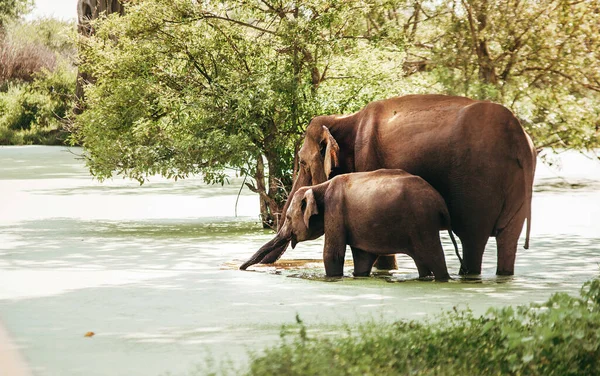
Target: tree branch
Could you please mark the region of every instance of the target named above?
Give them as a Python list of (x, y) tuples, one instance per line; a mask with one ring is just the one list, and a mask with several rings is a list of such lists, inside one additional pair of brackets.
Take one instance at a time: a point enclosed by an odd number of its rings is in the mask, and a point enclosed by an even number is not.
[(205, 12), (201, 18), (198, 20), (203, 19), (216, 19), (226, 21), (240, 25), (246, 27), (267, 33), (273, 35), (277, 35), (274, 31), (266, 29), (241, 21), (229, 18), (230, 17), (226, 17), (218, 16), (216, 15), (211, 13)]
[(207, 24), (219, 32), (227, 41), (238, 57), (239, 59), (243, 64), (247, 73), (251, 74), (251, 71), (246, 60), (240, 52), (235, 44), (228, 35), (224, 32), (218, 27), (209, 22)]
[(259, 194), (259, 195), (266, 203), (270, 203), (273, 202), (273, 199), (267, 195), (267, 193), (258, 189), (253, 185), (252, 184), (247, 182), (247, 183), (244, 184), (254, 193)]
[(582, 82), (571, 75), (565, 73), (558, 70), (547, 67), (530, 67), (522, 69), (521, 72), (530, 71), (539, 71), (551, 73), (558, 75), (578, 84), (579, 85), (591, 90), (595, 91), (600, 92), (600, 86), (593, 85)]

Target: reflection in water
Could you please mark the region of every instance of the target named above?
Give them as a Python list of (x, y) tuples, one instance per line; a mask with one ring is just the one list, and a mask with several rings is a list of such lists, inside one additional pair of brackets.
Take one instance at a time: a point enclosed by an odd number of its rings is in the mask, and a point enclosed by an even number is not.
[(574, 190), (583, 191), (597, 191), (600, 187), (600, 181), (585, 179), (578, 180), (578, 181), (573, 183), (561, 178), (544, 178), (542, 179), (538, 179), (537, 183), (534, 188), (534, 194), (538, 192), (570, 193)]
[[(561, 157), (563, 170), (558, 172), (540, 164), (537, 175), (530, 250), (519, 249), (515, 277), (496, 277), (495, 239), (487, 245), (482, 276), (458, 277), (459, 264), (447, 234), (441, 233), (452, 282), (420, 281), (413, 260), (404, 255), (397, 255), (399, 270), (377, 274), (370, 278), (352, 278), (351, 251), (347, 252), (344, 278), (326, 279), (322, 259), (322, 239), (299, 244), (295, 250), (289, 249), (276, 265), (254, 265), (251, 271), (238, 271), (238, 266), (274, 235), (258, 226), (258, 198), (244, 190), (236, 219), (234, 202), (242, 179), (233, 178), (231, 187), (205, 186), (200, 177), (177, 183), (154, 179), (140, 188), (136, 182), (117, 180), (101, 184), (90, 179), (80, 160), (58, 148), (32, 148), (0, 148), (0, 315), (38, 375), (101, 375), (122, 373), (126, 369), (128, 375), (153, 375), (166, 372), (185, 373), (209, 353), (218, 360), (229, 355), (236, 362), (244, 362), (246, 349), (259, 349), (278, 339), (281, 326), (295, 322), (296, 313), (315, 331), (334, 333), (341, 324), (372, 319), (396, 320), (422, 318), (456, 306), (469, 307), (480, 314), (491, 306), (542, 301), (555, 291), (577, 292), (583, 282), (598, 274), (600, 262), (600, 224), (600, 168), (570, 154)], [(82, 337), (89, 331), (96, 333), (93, 338)]]

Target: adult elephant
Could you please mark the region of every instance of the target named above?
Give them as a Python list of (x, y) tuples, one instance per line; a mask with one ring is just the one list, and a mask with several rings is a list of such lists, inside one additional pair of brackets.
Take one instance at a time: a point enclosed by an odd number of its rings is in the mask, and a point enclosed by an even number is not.
[[(438, 95), (410, 95), (373, 102), (354, 114), (346, 116), (318, 116), (313, 119), (307, 128), (303, 144), (298, 154), (300, 166), (298, 176), (283, 210), (284, 214), (295, 192), (302, 186), (319, 184), (332, 177), (344, 173), (375, 170), (380, 168), (401, 169), (425, 179), (444, 197), (449, 210), (453, 230), (462, 241), (465, 270), (461, 273), (480, 274), (484, 249), (490, 235), (497, 239), (497, 275), (513, 275), (518, 240), (526, 218), (528, 223), (524, 248), (528, 248), (530, 229), (532, 189), (536, 160), (536, 153), (531, 140), (513, 114), (506, 108), (498, 104), (461, 97)], [(253, 264), (275, 262), (287, 248), (288, 240), (276, 237), (262, 247), (240, 268), (244, 269)], [(387, 256), (378, 263), (378, 268), (395, 266), (395, 260)]]

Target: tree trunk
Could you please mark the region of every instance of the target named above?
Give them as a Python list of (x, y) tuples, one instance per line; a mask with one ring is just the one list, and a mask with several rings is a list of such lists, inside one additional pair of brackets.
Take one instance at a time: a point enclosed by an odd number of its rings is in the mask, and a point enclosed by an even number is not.
[(89, 21), (97, 18), (104, 13), (107, 15), (115, 13), (122, 15), (124, 14), (124, 5), (123, 7), (124, 0), (78, 0), (77, 6), (78, 20), (78, 32), (86, 36), (90, 36), (94, 32), (90, 25)]
[(491, 58), (489, 52), (487, 44), (487, 40), (483, 39), (484, 40), (480, 40), (479, 45), (477, 51), (477, 55), (479, 58), (479, 75), (482, 80), (487, 84), (491, 84), (496, 85), (498, 82), (498, 78), (495, 69), (494, 63)]
[(260, 214), (262, 223), (264, 228), (273, 228), (273, 218), (270, 213), (268, 200), (271, 199), (268, 197), (265, 185), (264, 164), (263, 159), (261, 154), (257, 158), (256, 170), (255, 177), (256, 185), (255, 189), (250, 189), (259, 194), (260, 200)]
[[(254, 178), (256, 182), (256, 186), (246, 182), (246, 186), (255, 193), (259, 194), (260, 206), (260, 214), (263, 228), (277, 229), (279, 218), (285, 201), (277, 200), (277, 196), (279, 188), (276, 177), (271, 172), (275, 170), (271, 168), (268, 187), (265, 184), (265, 168), (262, 155), (257, 156), (256, 171)], [(268, 159), (269, 163), (269, 167), (273, 165), (271, 160)]]
[(256, 162), (256, 171), (254, 177), (256, 186), (246, 182), (246, 186), (253, 192), (259, 194), (260, 206), (260, 214), (263, 228), (277, 229), (282, 210), (285, 204), (285, 200), (280, 199), (279, 190), (279, 180), (273, 171), (277, 171), (274, 166), (276, 155), (267, 156), (267, 160), (270, 168), (269, 175), (269, 183), (268, 188), (265, 183), (265, 167), (262, 155), (258, 155)]
[[(77, 4), (78, 22), (78, 32), (82, 35), (88, 37), (92, 35), (94, 31), (90, 23), (90, 21), (98, 18), (101, 14), (105, 13), (106, 15), (116, 13), (123, 15), (124, 13), (124, 8), (123, 3), (127, 0), (78, 0)], [(83, 110), (84, 93), (83, 89), (83, 85), (88, 82), (93, 82), (93, 78), (84, 72), (78, 71), (75, 94), (76, 96), (76, 102), (75, 107), (73, 110), (75, 114), (80, 114)]]
[(463, 0), (463, 5), (467, 13), (472, 42), (473, 50), (477, 57), (478, 61), (479, 76), (483, 83), (497, 85), (498, 79), (493, 60), (490, 55), (486, 37), (485, 36), (485, 30), (487, 26), (487, 17), (488, 5), (487, 1), (476, 2), (478, 8), (473, 8), (468, 0)]

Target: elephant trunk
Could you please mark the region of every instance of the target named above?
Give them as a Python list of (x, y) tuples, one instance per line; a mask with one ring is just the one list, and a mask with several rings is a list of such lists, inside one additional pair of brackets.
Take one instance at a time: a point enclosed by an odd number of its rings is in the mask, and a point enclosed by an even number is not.
[(282, 215), (278, 225), (278, 232), (274, 238), (262, 246), (250, 259), (240, 266), (240, 270), (245, 270), (250, 266), (259, 263), (267, 264), (276, 262), (286, 250), (291, 240), (291, 235), (281, 235), (288, 231), (283, 229), (286, 221), (286, 214), (294, 194), (299, 188), (310, 184), (310, 177), (302, 168), (294, 184), (282, 211)]
[(246, 270), (250, 266), (259, 263), (268, 264), (273, 263), (278, 260), (281, 256), (286, 250), (290, 241), (289, 237), (283, 237), (278, 233), (274, 238), (262, 246), (250, 259), (240, 266), (240, 270)]
[(311, 185), (311, 175), (304, 168), (300, 168), (298, 176), (294, 183), (283, 208), (281, 218), (278, 225), (278, 232), (274, 238), (262, 246), (250, 259), (240, 266), (240, 270), (245, 270), (250, 266), (258, 263), (267, 264), (276, 262), (286, 250), (292, 238), (290, 229), (284, 226), (286, 223), (286, 213), (294, 195), (299, 188), (306, 186)]

